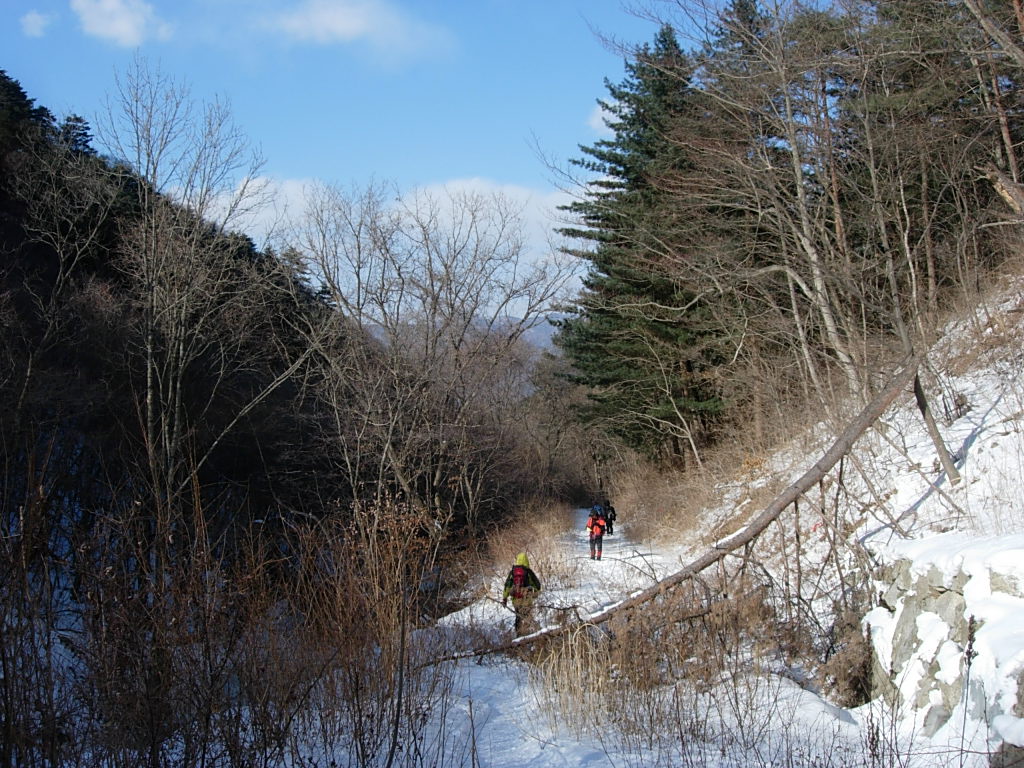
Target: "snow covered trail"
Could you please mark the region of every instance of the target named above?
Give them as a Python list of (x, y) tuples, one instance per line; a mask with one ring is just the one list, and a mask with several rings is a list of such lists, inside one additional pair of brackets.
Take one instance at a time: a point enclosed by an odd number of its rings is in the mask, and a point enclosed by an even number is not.
[(575, 737), (548, 720), (540, 706), (525, 663), (501, 656), (489, 657), (480, 663), (460, 661), (459, 676), (460, 711), (452, 718), (463, 726), (462, 742), (473, 746), (476, 758), (473, 763), (481, 768), (520, 768), (524, 766), (602, 766), (611, 764), (597, 739)]
[[(598, 723), (592, 733), (575, 734), (568, 728), (552, 721), (539, 704), (540, 693), (527, 664), (509, 655), (497, 654), (455, 662), (459, 705), (446, 717), (449, 743), (460, 743), (476, 752), (472, 764), (485, 768), (588, 766), (607, 766), (619, 764), (609, 756), (600, 738)], [(553, 626), (565, 610), (584, 618), (608, 608), (663, 576), (672, 560), (630, 539), (628, 516), (620, 515), (613, 534), (604, 536), (602, 561), (589, 559), (589, 536), (584, 527), (590, 510), (580, 509), (575, 510), (572, 528), (560, 537), (558, 544), (573, 576), (569, 584), (537, 570), (543, 585), (536, 616), (542, 628)], [(488, 596), (441, 621), (446, 627), (490, 626), (493, 641), (513, 638), (513, 614), (499, 604), (505, 572), (493, 575)]]
[[(1004, 570), (1018, 583), (1023, 583), (1019, 536), (1024, 527), (1020, 504), (1024, 463), (1024, 365), (1015, 336), (1005, 355), (999, 345), (984, 340), (1003, 326), (991, 321), (978, 336), (974, 320), (950, 330), (943, 353), (937, 346), (931, 363), (943, 372), (944, 390), (967, 404), (943, 429), (948, 444), (959, 447), (963, 483), (936, 491), (941, 475), (934, 461), (934, 447), (911, 397), (904, 397), (896, 409), (888, 412), (861, 447), (871, 493), (862, 496), (886, 502), (863, 519), (862, 541), (879, 560), (910, 559), (913, 574), (951, 574), (954, 565), (970, 577), (965, 613), (986, 619), (978, 634), (969, 688), (978, 695), (961, 697), (944, 729), (927, 738), (922, 731), (922, 711), (903, 705), (893, 708), (878, 700), (856, 709), (842, 709), (795, 683), (788, 669), (747, 681), (726, 681), (724, 692), (744, 694), (736, 715), (764, 728), (756, 762), (739, 752), (724, 757), (725, 740), (682, 743), (667, 746), (680, 751), (661, 755), (660, 765), (697, 765), (718, 768), (753, 765), (830, 766), (866, 764), (873, 738), (892, 763), (917, 768), (951, 765), (975, 768), (989, 765), (988, 753), (1003, 739), (1024, 746), (1024, 718), (1016, 718), (1018, 701), (1023, 700), (1024, 619), (1019, 594), (994, 593), (990, 564), (1010, 560)], [(600, 726), (578, 733), (541, 707), (540, 676), (511, 652), (453, 662), (460, 702), (446, 716), (449, 744), (458, 747), (451, 765), (467, 764), (483, 768), (654, 765), (659, 758), (597, 734)], [(588, 509), (573, 511), (570, 530), (546, 546), (537, 571), (544, 585), (538, 617), (542, 626), (557, 626), (561, 611), (576, 611), (573, 621), (596, 615), (691, 563), (697, 544), (655, 548), (630, 535), (629, 510), (621, 510), (614, 535), (605, 537), (603, 560), (590, 561), (585, 523)], [(495, 645), (512, 638), (512, 614), (499, 604), (506, 566), (498, 566), (488, 585), (488, 596), (441, 622), (453, 634), (466, 626)], [(821, 455), (796, 443), (765, 463), (787, 473), (820, 460)], [(1024, 289), (1014, 288), (1005, 304), (988, 309), (986, 317), (1007, 316), (1013, 329), (1023, 322)], [(706, 511), (705, 531), (747, 503), (724, 489), (720, 507)], [(872, 632), (895, 632), (897, 617), (871, 617)], [(928, 649), (934, 620), (908, 627)], [(959, 650), (955, 659), (942, 656), (936, 662), (951, 675), (963, 662)], [(979, 365), (973, 369), (954, 363), (961, 346)], [(986, 719), (996, 698), (1003, 714), (990, 724)], [(897, 542), (893, 520), (915, 541)], [(914, 659), (913, 664), (928, 666), (929, 659)], [(849, 519), (861, 519), (858, 505)], [(855, 486), (850, 501), (859, 505)]]
[[(516, 658), (515, 651), (454, 661), (456, 704), (445, 718), (446, 739), (459, 753), (447, 752), (453, 763), (489, 768), (561, 768), (565, 766), (639, 766), (658, 763), (656, 756), (637, 753), (635, 746), (627, 751), (603, 730), (598, 720), (581, 731), (557, 720), (542, 703), (544, 693), (530, 665)], [(602, 561), (591, 561), (585, 523), (589, 510), (575, 510), (573, 525), (557, 542), (572, 575), (571, 583), (551, 578), (541, 570), (538, 574), (544, 586), (537, 616), (542, 628), (556, 626), (560, 611), (571, 609), (582, 619), (602, 612), (671, 573), (692, 556), (691, 551), (663, 552), (637, 543), (630, 537), (628, 516), (616, 521), (615, 534), (605, 537)], [(833, 739), (840, 730), (855, 744), (857, 726), (852, 716), (782, 678), (763, 688), (770, 700), (751, 702), (754, 710), (773, 710), (778, 718), (785, 711), (789, 732), (822, 733)], [(441, 622), (452, 629), (468, 625), (484, 631), (494, 643), (512, 639), (512, 613), (499, 605), (505, 572), (493, 575), (488, 596)], [(738, 764), (706, 754), (704, 765), (730, 767)], [(580, 690), (578, 700), (583, 701), (585, 692)]]
[(559, 590), (548, 596), (547, 603), (579, 605), (584, 616), (599, 613), (639, 590), (650, 586), (665, 574), (665, 557), (639, 545), (630, 538), (628, 520), (616, 521), (615, 534), (604, 536), (602, 560), (598, 561), (589, 559), (589, 535), (585, 527), (589, 512), (586, 508), (575, 511), (576, 523), (573, 530), (563, 537), (567, 557), (578, 561), (580, 578), (579, 587)]
[[(617, 521), (614, 535), (604, 537), (602, 561), (589, 560), (589, 536), (584, 526), (589, 513), (588, 509), (577, 509), (573, 514), (573, 526), (560, 537), (554, 548), (565, 562), (559, 564), (559, 574), (548, 574), (526, 547), (543, 586), (535, 616), (541, 628), (557, 625), (559, 616), (569, 611), (576, 618), (582, 619), (606, 609), (662, 578), (682, 561), (678, 556), (672, 557), (635, 542), (629, 535), (629, 520)], [(484, 598), (442, 619), (440, 625), (453, 628), (468, 626), (493, 629), (493, 639), (511, 639), (513, 630), (513, 612), (499, 604), (507, 569), (492, 575)]]
[[(669, 765), (679, 764), (684, 753), (646, 753), (634, 741), (628, 746), (603, 730), (600, 720), (581, 726), (552, 713), (550, 691), (544, 691), (537, 668), (517, 658), (514, 651), (452, 661), (455, 701), (442, 719), (448, 764), (489, 768)], [(983, 748), (969, 759), (947, 743), (920, 742), (914, 720), (896, 723), (877, 702), (852, 711), (837, 707), (783, 675), (769, 674), (754, 681), (734, 680), (741, 699), (737, 712), (724, 712), (712, 693), (704, 702), (711, 716), (743, 720), (764, 730), (756, 750), (760, 762), (747, 762), (746, 748), (728, 741), (745, 726), (724, 721), (725, 741), (668, 745), (667, 750), (688, 750), (689, 764), (718, 768), (754, 765), (834, 766), (863, 763), (866, 724), (889, 723), (911, 768), (932, 768), (935, 754), (973, 768), (987, 763)], [(536, 615), (542, 629), (555, 627), (568, 610), (575, 622), (600, 613), (676, 571), (694, 555), (689, 549), (661, 549), (637, 544), (629, 534), (629, 518), (623, 519), (612, 536), (605, 536), (602, 561), (590, 561), (586, 527), (587, 509), (575, 510), (572, 526), (551, 549), (561, 556), (567, 577), (537, 572), (544, 586)], [(512, 613), (499, 604), (506, 571), (492, 575), (487, 596), (440, 623), (455, 634), (467, 626), (496, 646), (513, 638)], [(586, 691), (559, 696), (561, 701), (586, 701)]]

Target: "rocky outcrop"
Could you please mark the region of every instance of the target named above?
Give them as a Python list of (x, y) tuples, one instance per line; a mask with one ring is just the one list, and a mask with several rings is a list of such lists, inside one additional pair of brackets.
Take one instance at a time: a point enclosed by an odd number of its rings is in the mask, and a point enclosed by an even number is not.
[[(963, 695), (966, 661), (965, 654), (970, 641), (969, 618), (965, 618), (966, 601), (962, 589), (966, 580), (961, 573), (948, 584), (939, 570), (932, 567), (925, 575), (913, 575), (911, 561), (901, 560), (883, 571), (881, 582), (889, 587), (879, 595), (880, 606), (868, 618), (875, 650), (872, 680), (874, 690), (893, 707), (909, 706), (924, 713), (925, 728), (933, 733), (946, 722)], [(884, 623), (888, 631), (883, 637), (872, 620), (878, 623), (881, 611), (888, 612)]]
[(894, 708), (915, 710), (923, 735), (931, 736), (966, 719), (986, 723), (1007, 749), (1024, 746), (1024, 638), (1024, 631), (1014, 631), (1016, 622), (1024, 630), (1024, 540), (1017, 536), (1003, 537), (1005, 548), (993, 547), (993, 543), (946, 535), (908, 544), (879, 571), (877, 580), (879, 605), (863, 619), (870, 631), (874, 653), (873, 689)]

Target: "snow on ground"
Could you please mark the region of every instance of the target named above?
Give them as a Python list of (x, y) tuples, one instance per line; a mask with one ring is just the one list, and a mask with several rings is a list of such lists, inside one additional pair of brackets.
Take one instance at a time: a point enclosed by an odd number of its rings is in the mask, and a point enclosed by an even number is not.
[[(597, 727), (594, 733), (578, 735), (545, 717), (539, 702), (541, 695), (526, 663), (504, 655), (458, 661), (458, 683), (464, 708), (452, 722), (471, 723), (473, 732), (463, 736), (475, 744), (479, 768), (508, 768), (556, 766), (597, 766), (621, 764), (621, 759), (607, 754)], [(538, 574), (543, 584), (537, 612), (541, 624), (556, 620), (559, 608), (577, 606), (581, 616), (594, 615), (671, 572), (676, 564), (669, 555), (638, 546), (630, 539), (628, 516), (620, 511), (614, 534), (604, 538), (602, 561), (590, 561), (588, 538), (585, 526), (588, 510), (575, 510), (572, 530), (561, 538), (567, 558), (578, 561), (577, 584), (565, 589), (548, 583), (543, 572)], [(513, 637), (513, 613), (499, 604), (506, 572), (495, 573), (487, 597), (444, 619), (443, 625), (497, 625), (496, 637)]]
[[(1024, 600), (992, 589), (990, 576), (994, 568), (1024, 586), (1024, 439), (1024, 356), (1018, 353), (1020, 301), (1011, 289), (1006, 300), (977, 313), (988, 321), (979, 333), (979, 322), (953, 327), (931, 357), (941, 394), (932, 400), (946, 443), (955, 454), (964, 480), (954, 487), (943, 475), (912, 396), (905, 396), (856, 447), (870, 480), (845, 479), (854, 491), (863, 493), (864, 514), (857, 535), (879, 564), (900, 557), (913, 559), (916, 572), (967, 573), (966, 612), (982, 621), (974, 646), (978, 655), (971, 669), (971, 690), (984, 692), (984, 704), (964, 699), (942, 730), (924, 739), (917, 712), (892, 712), (878, 701), (855, 710), (842, 710), (781, 676), (751, 688), (748, 710), (771, 712), (771, 721), (754, 748), (757, 758), (748, 763), (727, 754), (706, 754), (685, 764), (719, 768), (734, 765), (770, 765), (788, 754), (786, 765), (819, 765), (826, 754), (830, 765), (862, 764), (867, 743), (885, 742), (875, 750), (904, 750), (877, 765), (988, 765), (987, 753), (1004, 740), (1024, 746), (1024, 722), (1015, 716), (1016, 677), (1024, 668)], [(640, 747), (627, 748), (600, 737), (600, 724), (581, 734), (544, 716), (536, 677), (525, 663), (505, 654), (455, 662), (462, 710), (448, 714), (475, 765), (485, 768), (521, 766), (641, 766), (655, 763)], [(688, 563), (697, 548), (682, 541), (676, 549), (655, 550), (630, 539), (629, 512), (621, 509), (615, 535), (606, 538), (603, 561), (588, 560), (584, 510), (576, 510), (573, 529), (560, 544), (578, 567), (571, 584), (547, 583), (540, 602), (542, 623), (555, 623), (561, 607), (574, 607), (579, 616), (596, 614)], [(493, 638), (512, 636), (512, 613), (498, 604), (505, 572), (494, 573), (489, 596), (444, 620), (445, 627), (488, 627)], [(937, 658), (938, 676), (950, 680), (962, 671), (963, 649), (941, 646), (924, 649)], [(821, 453), (793, 457), (792, 450), (766, 462), (797, 478)], [(722, 509), (708, 511), (708, 527), (746, 502), (733, 488), (722, 488)], [(823, 545), (814, 538), (819, 524), (812, 518), (799, 522), (812, 561)], [(937, 629), (924, 616), (917, 626), (924, 646)], [(950, 362), (967, 353), (977, 358), (970, 368)], [(986, 706), (997, 707), (1002, 714), (986, 725)]]
[[(462, 727), (462, 742), (475, 744), (475, 765), (485, 768), (568, 766), (643, 766), (667, 763), (641, 748), (628, 749), (603, 732), (603, 724), (596, 718), (593, 727), (580, 734), (564, 724), (552, 722), (541, 707), (539, 684), (526, 663), (502, 654), (457, 661), (457, 683), (462, 704), (458, 713), (448, 713), (452, 727)], [(614, 535), (605, 537), (602, 561), (589, 561), (587, 533), (584, 529), (587, 510), (576, 510), (574, 530), (562, 538), (568, 556), (579, 560), (578, 584), (569, 588), (545, 589), (539, 601), (542, 606), (579, 606), (581, 615), (594, 615), (671, 573), (689, 560), (689, 547), (659, 551), (640, 546), (630, 538), (628, 516), (620, 511)], [(860, 735), (855, 718), (847, 711), (833, 705), (782, 676), (743, 687), (751, 712), (759, 712), (758, 720), (771, 718), (778, 731), (761, 737), (761, 752), (783, 754), (795, 743), (794, 733), (813, 734), (817, 747), (853, 752), (859, 748)], [(446, 626), (497, 624), (496, 637), (512, 638), (512, 613), (498, 603), (505, 573), (494, 574), (490, 595), (444, 620)], [(721, 756), (715, 746), (696, 763), (709, 768), (756, 765), (741, 758)], [(541, 621), (553, 619), (558, 613), (557, 609), (541, 607)]]

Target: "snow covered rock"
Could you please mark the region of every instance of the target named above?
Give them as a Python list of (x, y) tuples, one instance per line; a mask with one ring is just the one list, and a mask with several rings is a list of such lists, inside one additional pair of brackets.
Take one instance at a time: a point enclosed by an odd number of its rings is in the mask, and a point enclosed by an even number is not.
[(1024, 747), (1024, 686), (1020, 686), (1024, 664), (1024, 535), (975, 538), (956, 532), (916, 540), (891, 543), (879, 553), (888, 564), (879, 574), (880, 605), (863, 618), (870, 631), (875, 655), (874, 686), (892, 707), (916, 710), (924, 735), (932, 736), (958, 718), (983, 723), (1003, 742)]

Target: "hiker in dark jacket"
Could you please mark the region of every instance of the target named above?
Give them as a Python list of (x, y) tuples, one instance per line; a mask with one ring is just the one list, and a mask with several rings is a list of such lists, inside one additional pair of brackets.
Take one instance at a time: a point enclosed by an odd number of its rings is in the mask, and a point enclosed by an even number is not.
[(587, 521), (586, 528), (589, 534), (590, 559), (601, 561), (603, 545), (603, 538), (607, 525), (604, 509), (600, 504), (595, 504)]
[(521, 635), (531, 623), (531, 616), (533, 604), (541, 588), (540, 580), (530, 566), (528, 558), (524, 551), (517, 555), (514, 563), (504, 583), (502, 605), (507, 607), (508, 601), (511, 597), (515, 614), (514, 630), (517, 637)]
[(614, 523), (617, 515), (615, 509), (609, 500), (605, 499), (603, 506), (608, 529), (606, 531), (607, 535), (613, 535)]

